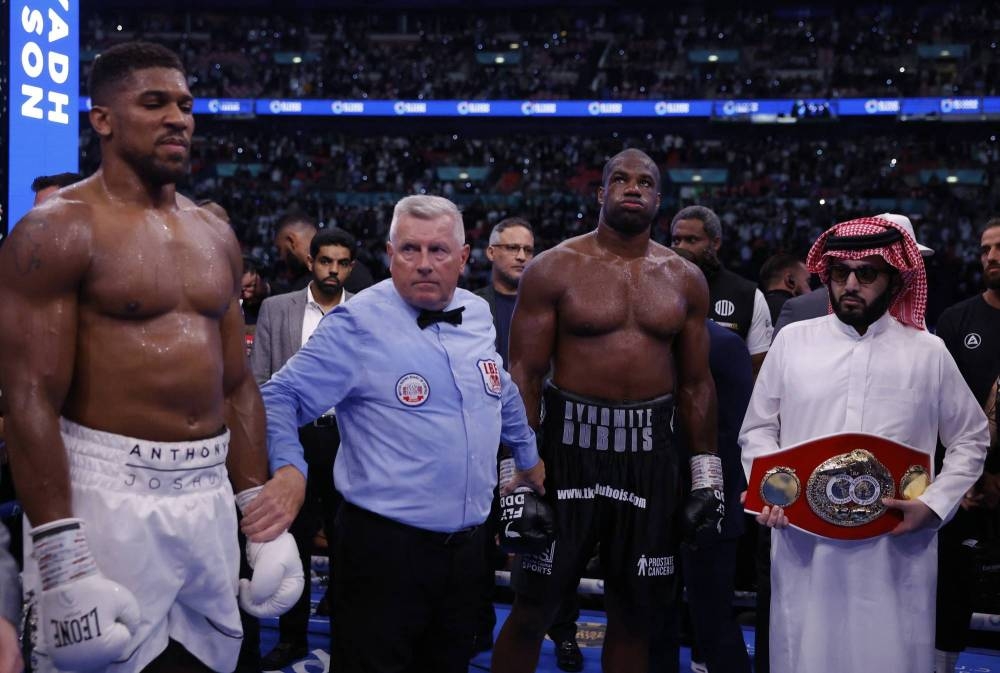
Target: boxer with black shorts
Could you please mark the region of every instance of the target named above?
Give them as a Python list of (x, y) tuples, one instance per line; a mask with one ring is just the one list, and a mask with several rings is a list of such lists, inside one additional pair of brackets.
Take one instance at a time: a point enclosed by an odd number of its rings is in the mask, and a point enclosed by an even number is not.
[[(556, 511), (559, 538), (546, 554), (517, 558), (513, 584), (517, 597), (494, 650), (493, 672), (532, 672), (537, 664), (542, 638), (564, 589), (575, 584), (595, 542), (600, 539), (608, 623), (603, 659), (604, 671), (645, 671), (648, 667), (649, 626), (653, 609), (662, 610), (676, 594), (675, 563), (679, 539), (678, 522), (698, 541), (717, 535), (723, 513), (721, 464), (716, 453), (716, 400), (708, 365), (708, 291), (703, 275), (692, 265), (650, 239), (650, 226), (659, 208), (659, 169), (641, 150), (626, 150), (608, 161), (597, 195), (601, 208), (597, 230), (569, 240), (538, 256), (524, 271), (510, 334), (511, 372), (525, 402), (530, 424), (544, 428), (542, 454), (549, 463), (546, 492)], [(692, 491), (682, 509), (678, 460), (671, 443), (674, 399), (679, 425), (691, 440)], [(551, 368), (552, 387), (543, 393), (543, 382)]]
[(673, 449), (670, 425), (673, 412), (673, 400), (671, 394), (641, 403), (613, 402), (569, 394), (549, 384), (545, 389), (542, 454), (547, 466), (548, 480), (560, 488), (547, 490), (547, 496), (555, 505), (558, 539), (546, 553), (522, 556), (513, 568), (513, 584), (523, 595), (538, 599), (559, 599), (548, 594), (557, 586), (578, 582), (596, 544), (609, 583), (626, 595), (632, 604), (648, 606), (665, 604), (674, 591), (675, 575), (676, 508), (679, 501), (677, 457)]

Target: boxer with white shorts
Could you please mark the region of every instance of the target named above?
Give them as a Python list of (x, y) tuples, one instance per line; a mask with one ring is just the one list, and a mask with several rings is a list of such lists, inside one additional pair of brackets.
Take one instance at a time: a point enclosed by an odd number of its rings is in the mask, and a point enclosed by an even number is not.
[[(92, 67), (90, 121), (101, 144), (102, 165), (93, 176), (61, 190), (28, 213), (13, 229), (0, 253), (0, 371), (6, 405), (6, 437), (16, 488), (30, 524), (29, 588), (36, 606), (37, 648), (33, 656), (41, 670), (136, 672), (233, 671), (242, 635), (235, 597), (254, 615), (277, 615), (295, 603), (304, 582), (293, 539), (285, 532), (299, 503), (262, 492), (268, 476), (262, 403), (246, 359), (239, 299), (242, 258), (231, 227), (176, 193), (175, 184), (187, 171), (193, 128), (193, 100), (177, 55), (151, 43), (124, 43), (104, 51)], [(242, 510), (253, 581), (237, 585), (236, 505)]]
[[(130, 670), (152, 660), (173, 638), (214, 670), (224, 670), (240, 649), (241, 627), (236, 605), (239, 563), (238, 549), (231, 542), (237, 534), (236, 512), (225, 465), (229, 441), (228, 431), (208, 440), (196, 442), (151, 442), (89, 429), (63, 419), (61, 429), (68, 456), (75, 516), (89, 522), (103, 521), (110, 525), (88, 525), (87, 536), (96, 565), (131, 592), (142, 607), (135, 631), (136, 647), (106, 669), (110, 672)], [(26, 592), (38, 597), (41, 588), (37, 562), (28, 548), (24, 578)], [(37, 647), (32, 667), (36, 671), (54, 670), (45, 646)]]

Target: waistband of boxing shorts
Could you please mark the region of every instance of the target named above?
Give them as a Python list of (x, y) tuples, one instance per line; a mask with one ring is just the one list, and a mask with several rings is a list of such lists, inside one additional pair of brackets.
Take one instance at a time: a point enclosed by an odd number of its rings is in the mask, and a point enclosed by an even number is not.
[(617, 453), (658, 451), (668, 448), (672, 434), (670, 426), (674, 408), (673, 394), (669, 394), (641, 401), (616, 401), (592, 398), (565, 391), (548, 382), (544, 391), (545, 411), (543, 426), (547, 439), (552, 440), (558, 434), (562, 444), (583, 449), (611, 450)]
[(60, 430), (66, 447), (71, 476), (75, 484), (127, 493), (146, 493), (166, 496), (181, 495), (214, 490), (228, 483), (226, 463), (230, 433), (226, 428), (219, 435), (198, 440), (163, 442), (128, 437), (86, 427), (64, 418), (60, 418)]
[(672, 393), (645, 400), (611, 400), (586, 396), (566, 391), (549, 381), (545, 385), (545, 396), (554, 395), (564, 401), (583, 404), (587, 404), (610, 409), (625, 410), (650, 410), (671, 412), (674, 404), (674, 397)]

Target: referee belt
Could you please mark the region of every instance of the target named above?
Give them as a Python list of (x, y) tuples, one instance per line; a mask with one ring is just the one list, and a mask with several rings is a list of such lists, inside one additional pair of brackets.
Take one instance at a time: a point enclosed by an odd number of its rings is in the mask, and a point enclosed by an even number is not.
[(391, 528), (397, 528), (426, 541), (443, 546), (450, 547), (460, 546), (472, 540), (477, 532), (482, 526), (478, 525), (451, 532), (445, 532), (433, 531), (409, 525), (380, 515), (348, 502), (344, 501), (343, 508), (354, 514)]
[(775, 453), (756, 457), (752, 464), (744, 510), (756, 515), (766, 506), (782, 506), (792, 527), (817, 536), (842, 540), (866, 539), (889, 533), (902, 519), (902, 512), (883, 506), (882, 498), (914, 499), (924, 492), (931, 479), (930, 455), (886, 438), (864, 433), (842, 433), (809, 440)]

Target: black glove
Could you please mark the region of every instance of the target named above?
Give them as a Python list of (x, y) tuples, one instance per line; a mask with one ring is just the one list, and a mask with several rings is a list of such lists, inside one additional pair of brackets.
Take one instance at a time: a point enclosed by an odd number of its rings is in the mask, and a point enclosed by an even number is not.
[(551, 505), (539, 495), (527, 487), (520, 487), (510, 494), (500, 497), (500, 530), (499, 537), (501, 550), (510, 553), (524, 554), (539, 553), (548, 550), (555, 536), (555, 516)]
[(686, 541), (696, 546), (711, 543), (721, 537), (725, 508), (721, 461), (717, 455), (707, 454), (699, 454), (691, 457), (692, 489), (683, 511), (683, 519)]
[(710, 488), (702, 488), (692, 491), (684, 507), (683, 513), (686, 537), (689, 542), (698, 545), (706, 544), (721, 537), (723, 519), (725, 515), (725, 504), (722, 490)]

